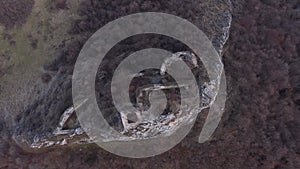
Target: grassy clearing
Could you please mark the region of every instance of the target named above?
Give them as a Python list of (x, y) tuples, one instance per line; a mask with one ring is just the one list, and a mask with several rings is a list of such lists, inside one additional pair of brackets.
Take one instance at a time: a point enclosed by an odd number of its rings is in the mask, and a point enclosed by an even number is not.
[(42, 72), (41, 69), (44, 64), (52, 60), (56, 57), (57, 48), (62, 42), (71, 38), (68, 32), (72, 25), (72, 21), (80, 17), (76, 13), (81, 0), (68, 1), (69, 10), (64, 10), (50, 9), (52, 0), (36, 0), (32, 12), (23, 25), (14, 27), (14, 28), (8, 30), (1, 26), (0, 27), (0, 35), (7, 34), (13, 38), (9, 40), (0, 37), (0, 61), (4, 59), (1, 59), (2, 55), (9, 53), (10, 58), (0, 63), (0, 71), (4, 72), (4, 76), (0, 76), (0, 116), (2, 111), (6, 117), (12, 118), (21, 111), (31, 102), (41, 87), (46, 86), (39, 81)]

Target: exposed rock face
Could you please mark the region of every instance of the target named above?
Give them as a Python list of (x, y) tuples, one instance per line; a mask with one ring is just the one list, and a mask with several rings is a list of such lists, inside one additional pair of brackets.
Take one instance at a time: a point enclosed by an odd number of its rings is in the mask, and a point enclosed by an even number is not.
[(25, 22), (27, 18), (30, 14), (34, 4), (34, 0), (1, 0), (0, 3), (0, 24), (4, 25), (5, 27), (10, 28), (14, 26), (15, 25), (19, 25)]
[[(131, 159), (119, 157), (109, 153), (95, 146), (87, 146), (60, 148), (38, 154), (26, 153), (16, 146), (10, 139), (9, 127), (0, 118), (0, 168), (91, 168), (138, 169), (143, 168), (147, 169), (202, 168), (225, 168), (234, 169), (263, 168), (289, 169), (300, 168), (299, 156), (300, 152), (300, 118), (299, 114), (300, 106), (299, 102), (300, 90), (299, 71), (300, 64), (299, 13), (300, 5), (298, 0), (233, 0), (233, 20), (229, 40), (224, 51), (223, 61), (225, 66), (228, 88), (228, 95), (226, 109), (222, 120), (211, 141), (201, 144), (195, 141), (202, 127), (202, 122), (206, 117), (205, 113), (199, 117), (191, 133), (180, 144), (164, 154), (146, 159)], [(101, 21), (101, 16), (96, 17), (94, 11), (102, 8), (96, 4), (103, 3), (115, 3), (110, 1), (92, 2), (84, 11), (90, 15), (86, 20), (79, 20), (77, 24), (82, 28), (73, 30), (77, 35), (83, 32), (82, 37), (86, 39), (99, 27), (90, 28), (95, 24), (100, 24), (95, 18)], [(70, 56), (79, 51), (81, 46), (85, 41), (83, 40), (69, 47), (62, 59), (58, 59), (57, 65), (48, 66), (48, 70), (58, 71), (59, 65), (67, 65), (66, 62), (72, 60)], [(188, 5), (178, 0), (176, 8)], [(59, 117), (65, 109), (61, 108), (57, 115), (55, 120), (59, 121)], [(65, 72), (66, 68), (59, 68), (60, 72)], [(57, 100), (53, 95), (48, 100)], [(111, 11), (115, 9), (108, 7)]]
[[(163, 12), (176, 15), (188, 20), (204, 31), (212, 42), (216, 49), (221, 53), (224, 45), (228, 37), (231, 20), (230, 7), (231, 5), (229, 1), (224, 1), (214, 0), (208, 2), (204, 0), (191, 1), (187, 0), (186, 3), (177, 1), (168, 1), (164, 2), (156, 1), (135, 1), (83, 1), (80, 13), (84, 17), (75, 23), (71, 33), (80, 36), (80, 40), (70, 44), (63, 53), (63, 54), (50, 64), (45, 65), (45, 71), (57, 72), (52, 80), (49, 88), (23, 113), (16, 119), (16, 124), (15, 137), (19, 142), (23, 142), (29, 146), (34, 142), (34, 138), (39, 138), (52, 137), (53, 133), (59, 122), (61, 115), (68, 107), (72, 106), (71, 89), (71, 77), (74, 64), (81, 47), (92, 34), (107, 23), (122, 16), (134, 13), (151, 11), (152, 12)], [(125, 56), (135, 51), (149, 47), (162, 48), (174, 52), (191, 50), (180, 42), (168, 37), (157, 35), (139, 35), (127, 39), (118, 44), (109, 52), (100, 69), (96, 81), (97, 98), (100, 104), (100, 108), (108, 109), (104, 114), (110, 124), (118, 128), (122, 125), (120, 116), (115, 109), (109, 109), (112, 104), (109, 94), (109, 86), (110, 79), (101, 77), (104, 73), (106, 77), (112, 77), (112, 70), (125, 58), (120, 56)]]

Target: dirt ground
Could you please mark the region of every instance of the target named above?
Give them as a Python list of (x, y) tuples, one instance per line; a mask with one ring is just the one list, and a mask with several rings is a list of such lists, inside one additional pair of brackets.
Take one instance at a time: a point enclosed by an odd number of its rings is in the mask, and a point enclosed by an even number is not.
[[(202, 122), (207, 112), (202, 113), (190, 134), (178, 145), (164, 154), (145, 159), (131, 159), (115, 156), (94, 145), (89, 145), (49, 150), (43, 153), (34, 154), (25, 152), (13, 143), (10, 138), (12, 134), (7, 129), (5, 121), (0, 122), (0, 168), (106, 168), (120, 169), (151, 168), (173, 169), (178, 168), (254, 168), (279, 169), (300, 168), (300, 46), (300, 2), (296, 0), (232, 0), (233, 10), (232, 8), (233, 20), (229, 40), (224, 50), (223, 63), (224, 61), (228, 90), (228, 96), (224, 116), (211, 141), (201, 144), (197, 143), (196, 139), (202, 126)], [(97, 18), (91, 19), (93, 15), (83, 20), (79, 20), (69, 34), (79, 34), (88, 31), (92, 32), (102, 25), (97, 25)], [(93, 10), (98, 8), (97, 3), (89, 3), (82, 8), (83, 15), (93, 14)], [(77, 54), (77, 50), (82, 44), (78, 42), (67, 48), (67, 52)], [(59, 1), (57, 8), (67, 8), (65, 3)], [(55, 71), (57, 67), (52, 64), (47, 68)], [(72, 61), (72, 58), (65, 58), (65, 62)], [(92, 13), (83, 13), (88, 10)], [(103, 1), (104, 5), (108, 1)]]

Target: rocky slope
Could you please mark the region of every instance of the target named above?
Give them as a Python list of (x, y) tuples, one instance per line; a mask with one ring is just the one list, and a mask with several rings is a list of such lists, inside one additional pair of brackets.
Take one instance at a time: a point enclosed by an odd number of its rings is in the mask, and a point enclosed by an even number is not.
[[(129, 159), (115, 156), (93, 145), (50, 150), (40, 154), (33, 154), (25, 152), (10, 141), (10, 135), (4, 122), (0, 123), (0, 132), (1, 136), (0, 145), (0, 168), (115, 168), (119, 169), (142, 168), (222, 168), (272, 168), (276, 169), (295, 168), (300, 168), (300, 137), (299, 133), (300, 127), (300, 71), (300, 44), (299, 40), (300, 20), (300, 3), (296, 0), (233, 0), (233, 20), (230, 38), (224, 51), (223, 63), (224, 61), (228, 87), (228, 96), (225, 113), (220, 124), (211, 141), (203, 144), (197, 144), (196, 139), (201, 128), (205, 113), (199, 118), (192, 132), (181, 143), (171, 150), (161, 155), (145, 159)], [(83, 30), (97, 30), (98, 18), (88, 19), (78, 22), (71, 33), (79, 33)], [(83, 11), (90, 11), (94, 8), (99, 8), (95, 0), (85, 6)], [(83, 44), (74, 43), (75, 48)], [(76, 52), (76, 50), (67, 50), (67, 52)], [(176, 4), (178, 8), (182, 5)]]

